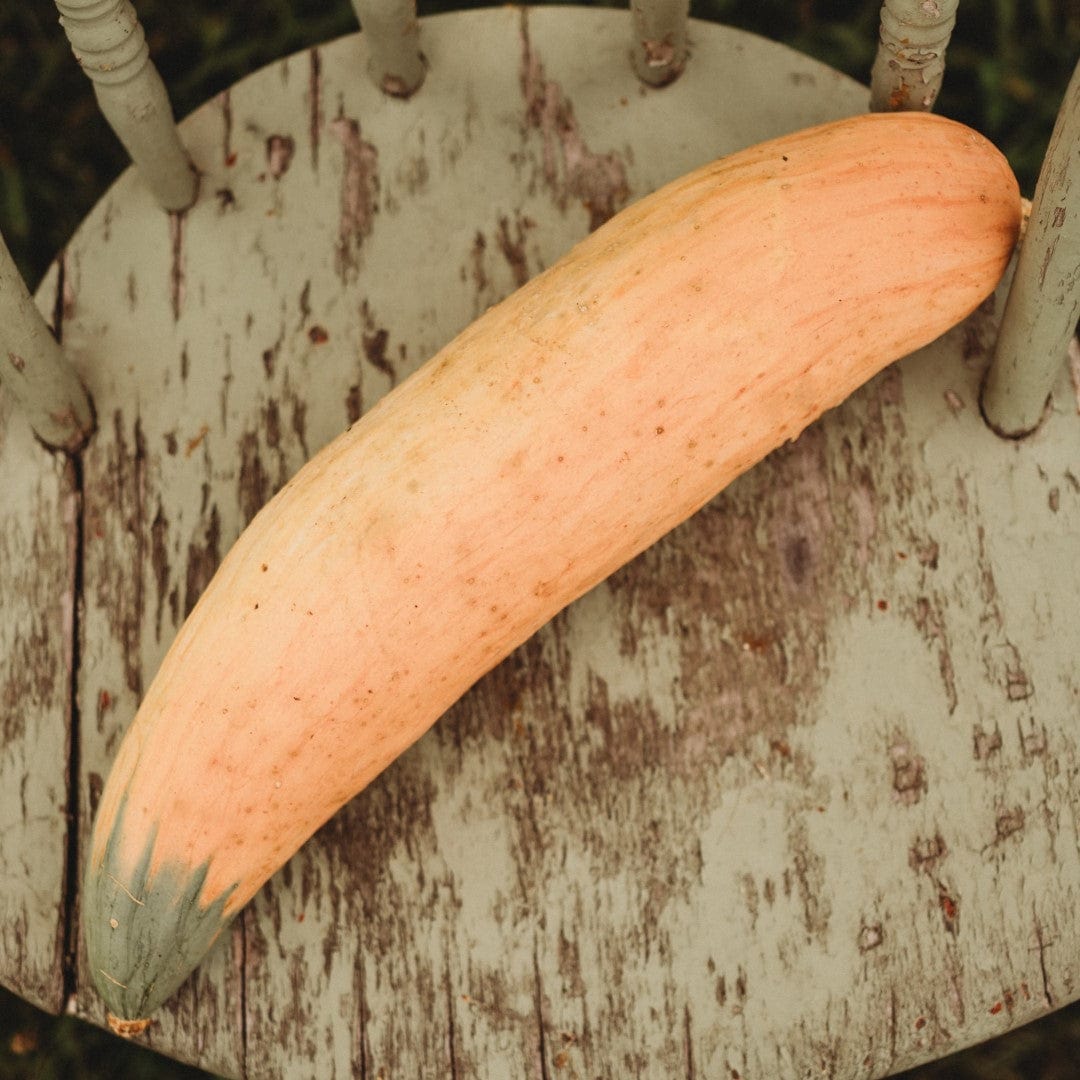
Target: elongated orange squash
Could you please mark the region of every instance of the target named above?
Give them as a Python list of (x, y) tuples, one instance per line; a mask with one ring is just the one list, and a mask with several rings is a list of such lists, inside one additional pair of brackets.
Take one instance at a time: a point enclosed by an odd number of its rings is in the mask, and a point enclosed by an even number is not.
[(483, 316), (305, 466), (255, 518), (225, 559), (171, 648), (123, 742), (101, 800), (88, 861), (82, 906), (91, 967), (109, 1009), (125, 1021), (142, 1019), (178, 987), (233, 915), (320, 825), (415, 740), (485, 672), (566, 605), (700, 508), (734, 478), (895, 359), (927, 343), (970, 313), (997, 285), (1016, 241), (1020, 215), (1018, 187), (1004, 159), (985, 139), (959, 124), (925, 114), (865, 115), (774, 140), (706, 166), (627, 208), (551, 268)]

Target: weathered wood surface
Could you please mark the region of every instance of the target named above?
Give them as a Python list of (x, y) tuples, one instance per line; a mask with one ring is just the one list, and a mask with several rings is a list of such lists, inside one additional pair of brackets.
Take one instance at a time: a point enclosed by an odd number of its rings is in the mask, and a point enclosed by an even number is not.
[[(7, 387), (0, 388), (0, 983), (48, 1011), (59, 1012), (74, 967), (64, 953), (69, 945), (65, 916), (68, 858), (67, 816), (72, 653), (71, 649), (78, 510), (76, 469), (61, 456), (50, 453), (34, 438), (29, 416)], [(43, 314), (54, 309), (51, 292), (43, 288)], [(63, 291), (54, 313), (63, 319)]]
[[(1072, 390), (1063, 378), (1050, 421), (1025, 445), (998, 440), (978, 418), (977, 391), (997, 317), (989, 305), (966, 325), (891, 371), (725, 492), (694, 519), (564, 613), (492, 673), (268, 884), (145, 1040), (163, 1051), (228, 1075), (253, 1077), (878, 1076), (1005, 1030), (1076, 997), (1080, 874), (1077, 631), (1080, 432)], [(65, 342), (97, 401), (101, 429), (84, 455), (82, 611), (79, 623), (79, 826), (83, 842), (111, 755), (172, 635), (239, 529), (302, 462), (479, 313), (632, 198), (709, 158), (790, 129), (865, 109), (867, 91), (784, 48), (720, 27), (691, 23), (692, 56), (681, 78), (660, 92), (643, 88), (627, 60), (625, 12), (511, 8), (427, 19), (421, 34), (429, 75), (409, 102), (385, 97), (367, 80), (362, 36), (275, 63), (200, 110), (182, 128), (203, 178), (201, 201), (182, 218), (163, 215), (129, 173), (93, 211), (67, 251)], [(105, 1015), (80, 967), (78, 1010), (98, 1023)]]

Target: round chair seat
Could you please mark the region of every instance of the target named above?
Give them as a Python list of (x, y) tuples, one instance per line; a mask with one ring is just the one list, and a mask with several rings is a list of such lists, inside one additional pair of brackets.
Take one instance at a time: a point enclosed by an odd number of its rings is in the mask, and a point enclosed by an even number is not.
[[(155, 1049), (230, 1077), (533, 1076), (879, 1077), (1007, 1030), (1077, 997), (1079, 624), (1080, 420), (1064, 373), (1047, 423), (1021, 444), (998, 439), (980, 419), (976, 395), (1001, 308), (992, 299), (964, 325), (892, 368), (737, 482), (686, 524), (564, 612), (494, 671), (271, 880), (144, 1037)], [(766, 138), (866, 109), (867, 90), (791, 49), (722, 26), (691, 23), (691, 62), (672, 86), (648, 90), (631, 72), (627, 13), (602, 9), (506, 7), (424, 19), (425, 84), (409, 101), (384, 96), (368, 79), (363, 34), (289, 57), (243, 80), (180, 125), (201, 177), (200, 201), (181, 217), (164, 214), (129, 170), (90, 214), (38, 292), (96, 404), (99, 430), (76, 467), (48, 456), (11, 415), (0, 426), (0, 575), (5, 603), (0, 685), (26, 721), (6, 732), (0, 789), (9, 793), (0, 842), (1, 898), (4, 980), (55, 1011), (68, 991), (80, 1016), (105, 1022), (83, 955), (65, 971), (64, 945), (77, 946), (77, 878), (65, 861), (66, 767), (75, 765), (80, 854), (112, 755), (171, 639), (240, 529), (300, 465), (474, 318), (632, 200), (706, 161)]]

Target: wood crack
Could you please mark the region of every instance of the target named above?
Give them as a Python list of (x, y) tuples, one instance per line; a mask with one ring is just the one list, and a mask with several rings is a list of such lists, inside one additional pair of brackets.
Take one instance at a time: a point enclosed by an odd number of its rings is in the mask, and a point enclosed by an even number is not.
[(445, 990), (447, 1002), (448, 1045), (450, 1080), (458, 1080), (456, 1038), (454, 1015), (454, 1005), (450, 973), (449, 952), (448, 948), (446, 957), (445, 972)]
[(545, 1026), (543, 1012), (543, 996), (538, 951), (538, 945), (534, 936), (533, 951), (533, 962), (535, 986), (535, 1006), (538, 1035), (538, 1050), (541, 1080), (551, 1080), (547, 1063), (547, 1052)]
[(686, 1076), (687, 1080), (696, 1080), (696, 1073), (693, 1052), (690, 1007), (687, 1003), (684, 1008), (684, 1029), (686, 1060)]
[(248, 911), (241, 911), (239, 920), (240, 938), (240, 957), (239, 972), (240, 994), (240, 1070), (241, 1080), (248, 1080), (250, 1073), (248, 1055), (249, 1046), (248, 1041), (248, 1001), (247, 968), (248, 955), (247, 944), (247, 929)]
[(57, 270), (56, 281), (56, 287), (53, 305), (53, 334), (58, 344), (62, 342), (64, 320), (66, 308), (65, 295), (67, 283), (66, 278), (66, 250), (62, 249), (58, 254), (55, 261)]
[(357, 1080), (368, 1080), (369, 1069), (368, 1056), (368, 1035), (370, 1016), (367, 1004), (363, 944), (359, 947), (354, 978), (354, 989), (358, 1001), (359, 1023), (359, 1070)]
[(236, 160), (232, 146), (233, 115), (232, 110), (230, 89), (226, 89), (218, 96), (222, 115), (222, 160), (226, 167), (232, 166)]
[(318, 48), (311, 48), (309, 52), (309, 75), (308, 86), (309, 108), (308, 129), (312, 168), (318, 171), (320, 134), (322, 119), (322, 89), (321, 56)]
[(1046, 940), (1043, 927), (1037, 913), (1033, 909), (1033, 915), (1042, 984), (1042, 991), (1044, 1000), (1048, 1009), (1052, 1011), (1055, 1007), (1055, 1001), (1050, 988), (1050, 982), (1046, 965), (1046, 951), (1051, 943)]
[[(73, 503), (71, 550), (71, 567), (69, 585), (72, 599), (67, 632), (70, 642), (70, 662), (68, 696), (68, 721), (66, 829), (61, 945), (62, 1006), (66, 1008), (77, 996), (78, 982), (79, 835), (80, 825), (81, 721), (78, 692), (79, 677), (85, 522), (84, 517), (84, 476), (82, 462), (78, 455), (68, 458), (66, 473), (70, 483)], [(56, 328), (59, 337), (61, 325), (59, 313)]]

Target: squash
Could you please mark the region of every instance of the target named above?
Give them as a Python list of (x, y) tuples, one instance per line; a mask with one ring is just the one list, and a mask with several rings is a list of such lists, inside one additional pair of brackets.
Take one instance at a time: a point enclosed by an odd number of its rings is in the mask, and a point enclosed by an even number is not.
[(88, 858), (82, 907), (91, 972), (120, 1029), (132, 1031), (182, 983), (234, 915), (315, 830), (409, 746), (481, 676), (568, 604), (687, 518), (732, 480), (891, 362), (932, 340), (968, 315), (997, 285), (1014, 248), (1020, 219), (1019, 191), (1004, 158), (984, 138), (960, 124), (925, 114), (871, 114), (816, 127), (747, 149), (699, 169), (625, 209), (545, 272), (490, 310), (301, 469), (248, 525), (180, 630), (123, 740), (101, 799)]

